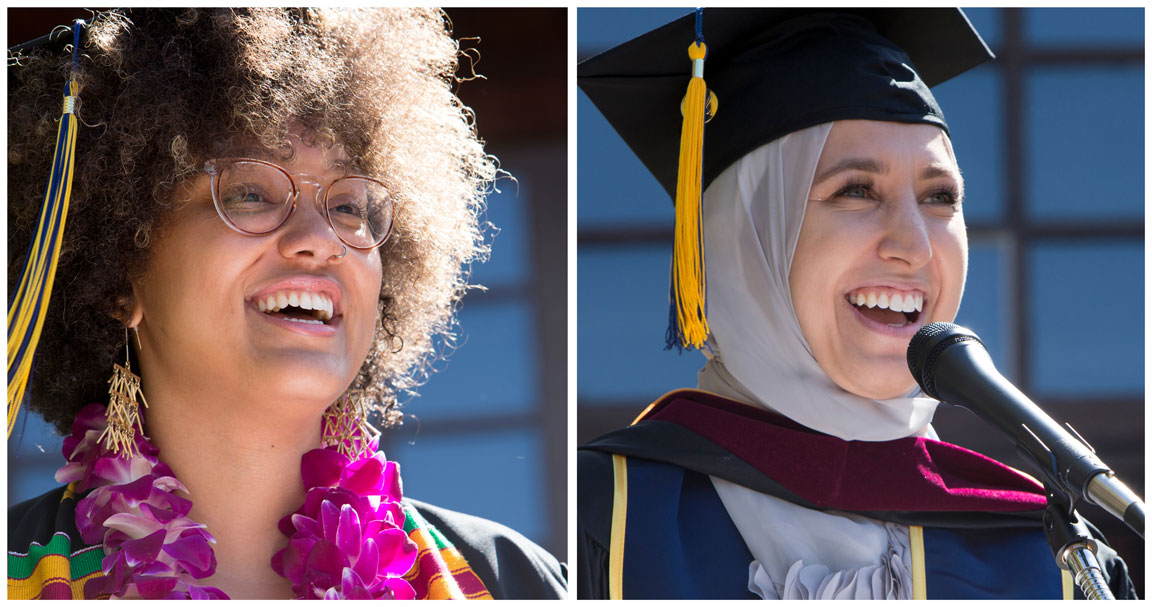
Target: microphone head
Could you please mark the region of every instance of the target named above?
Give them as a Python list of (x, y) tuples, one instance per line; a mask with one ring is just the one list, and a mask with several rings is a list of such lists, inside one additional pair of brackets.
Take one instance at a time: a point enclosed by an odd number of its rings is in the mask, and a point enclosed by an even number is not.
[(943, 351), (953, 344), (963, 341), (975, 341), (984, 346), (975, 333), (968, 329), (952, 323), (942, 322), (934, 322), (922, 327), (910, 341), (907, 352), (907, 363), (911, 373), (925, 394), (938, 400), (942, 400), (937, 392), (934, 379), (936, 362)]

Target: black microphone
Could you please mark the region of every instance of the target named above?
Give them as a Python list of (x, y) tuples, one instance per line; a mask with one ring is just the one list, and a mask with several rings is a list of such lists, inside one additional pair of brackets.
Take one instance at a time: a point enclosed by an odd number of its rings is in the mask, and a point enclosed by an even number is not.
[(1122, 520), (1143, 538), (1144, 504), (1096, 455), (1090, 445), (1069, 425), (1061, 427), (997, 371), (984, 345), (973, 331), (950, 323), (936, 322), (922, 327), (910, 342), (907, 353), (908, 367), (925, 394), (943, 402), (967, 408), (1011, 437), (1022, 455), (1048, 482), (1072, 496), (1097, 504)]

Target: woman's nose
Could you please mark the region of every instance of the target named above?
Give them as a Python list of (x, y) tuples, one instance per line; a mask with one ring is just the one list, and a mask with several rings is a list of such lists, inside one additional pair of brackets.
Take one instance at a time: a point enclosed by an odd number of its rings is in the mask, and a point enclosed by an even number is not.
[(281, 253), (286, 257), (311, 257), (321, 260), (340, 258), (345, 246), (332, 228), (326, 216), (322, 201), (323, 193), (319, 185), (310, 183), (300, 184), (300, 190), (295, 209), (287, 222), (281, 229), (282, 234), (279, 243)]
[(878, 253), (882, 259), (905, 263), (913, 268), (924, 267), (932, 258), (932, 247), (928, 224), (917, 201), (910, 194), (908, 199), (891, 204), (885, 214), (884, 232), (879, 246)]

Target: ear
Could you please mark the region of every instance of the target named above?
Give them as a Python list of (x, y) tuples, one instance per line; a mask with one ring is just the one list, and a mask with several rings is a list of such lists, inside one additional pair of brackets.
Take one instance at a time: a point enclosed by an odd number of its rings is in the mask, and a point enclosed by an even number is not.
[(138, 304), (138, 300), (135, 294), (136, 289), (136, 285), (132, 284), (133, 292), (131, 295), (116, 297), (114, 302), (113, 309), (110, 315), (123, 323), (129, 328), (134, 328), (138, 326), (142, 320), (143, 316), (143, 310), (142, 306)]

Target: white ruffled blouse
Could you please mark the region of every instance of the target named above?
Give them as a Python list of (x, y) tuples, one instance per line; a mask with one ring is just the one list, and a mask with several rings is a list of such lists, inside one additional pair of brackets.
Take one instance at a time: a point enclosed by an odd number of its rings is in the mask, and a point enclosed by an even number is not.
[(755, 558), (749, 565), (748, 590), (765, 599), (911, 599), (912, 585), (909, 530), (907, 526), (883, 522), (853, 514), (824, 512), (808, 509), (715, 477), (710, 478), (735, 525)]

